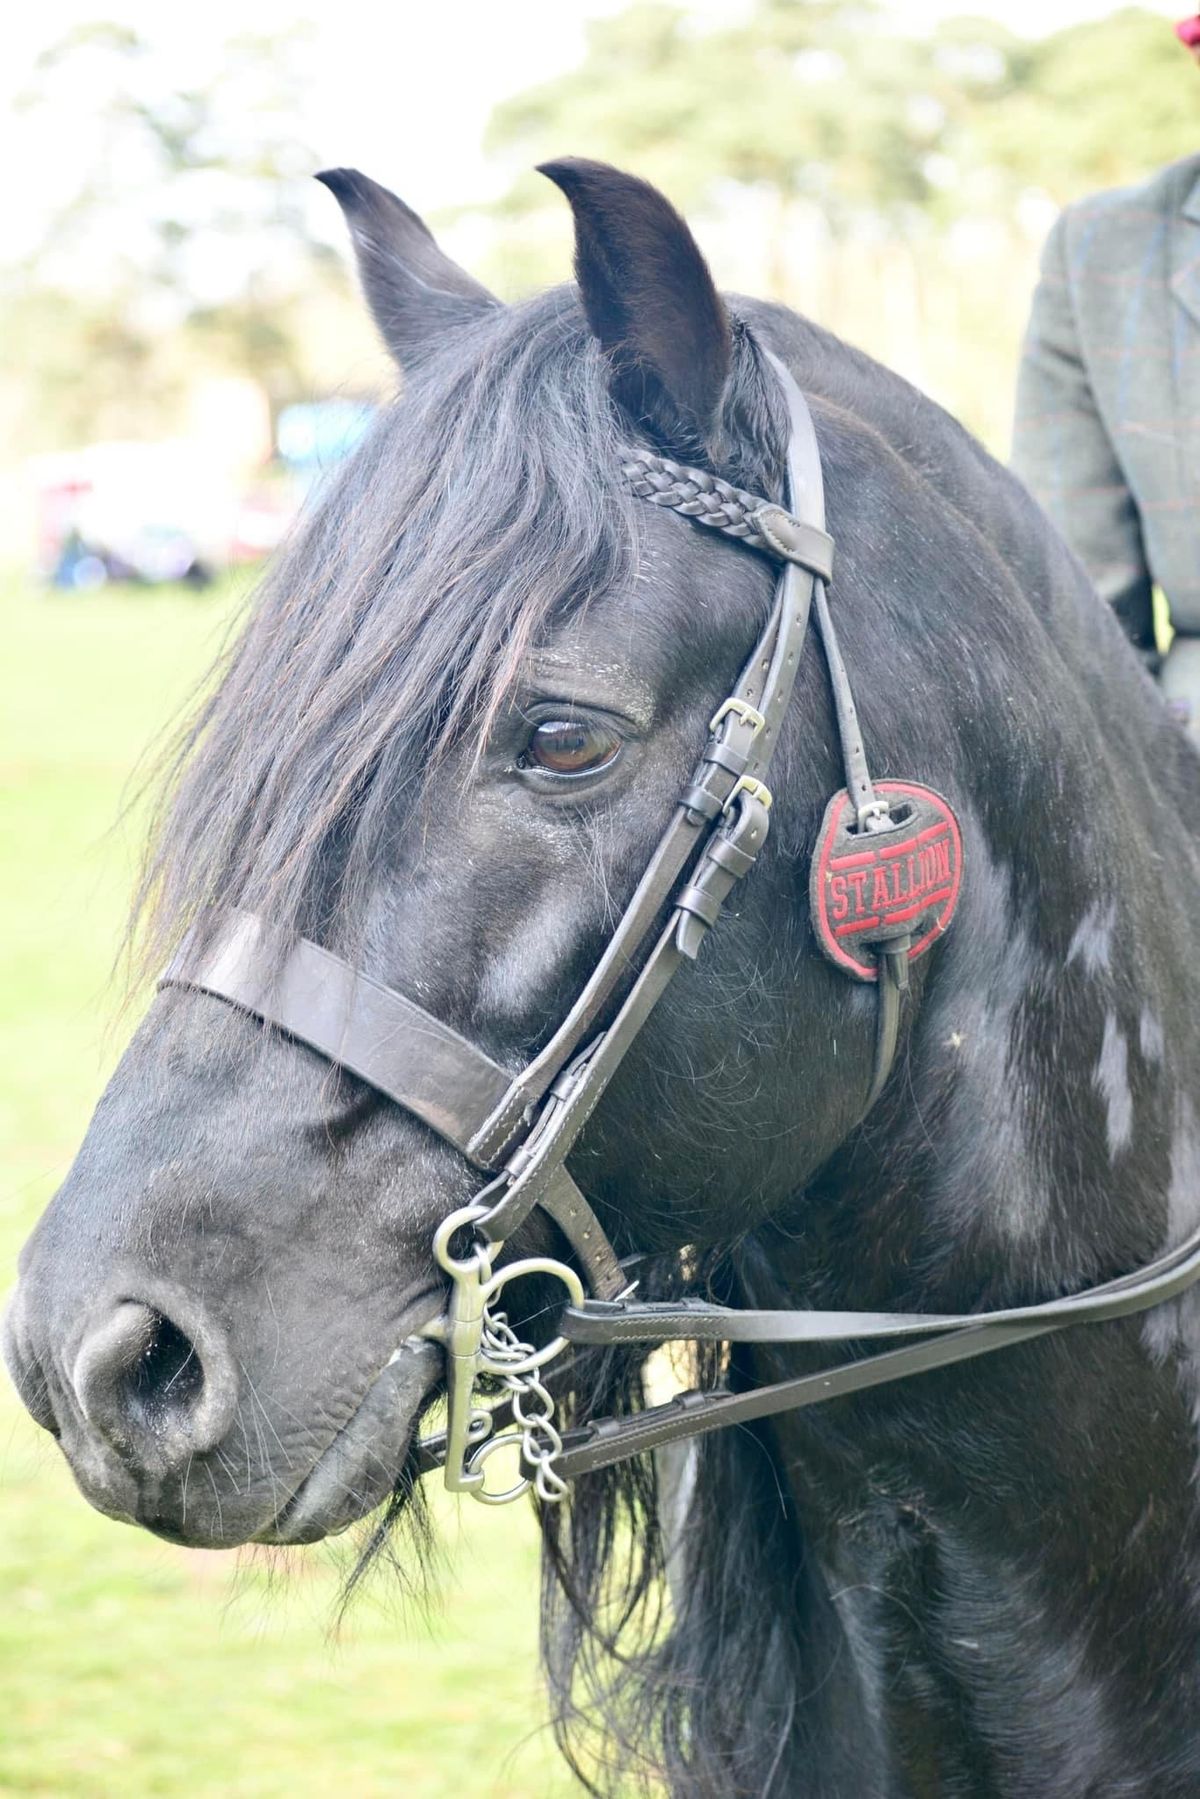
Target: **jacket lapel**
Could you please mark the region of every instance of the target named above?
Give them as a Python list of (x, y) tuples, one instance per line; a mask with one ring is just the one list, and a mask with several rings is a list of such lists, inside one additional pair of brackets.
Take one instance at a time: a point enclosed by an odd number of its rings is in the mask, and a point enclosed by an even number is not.
[(1195, 507), (1200, 496), (1200, 177), (1196, 178), (1175, 215), (1168, 218), (1170, 286), (1173, 302), (1168, 308), (1168, 354), (1164, 362), (1170, 389), (1169, 415), (1174, 419), (1172, 454), (1162, 459), (1162, 487), (1156, 496), (1175, 505), (1143, 523), (1160, 549), (1152, 561), (1158, 580), (1175, 606), (1178, 629), (1200, 630), (1200, 604), (1196, 591)]
[(1170, 284), (1173, 295), (1196, 323), (1200, 326), (1200, 177), (1198, 177), (1185, 198), (1171, 236), (1171, 269)]

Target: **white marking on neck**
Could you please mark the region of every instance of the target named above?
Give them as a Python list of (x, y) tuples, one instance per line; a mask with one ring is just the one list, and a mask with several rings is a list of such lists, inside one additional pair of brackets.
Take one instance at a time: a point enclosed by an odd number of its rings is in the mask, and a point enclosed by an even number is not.
[(1150, 1065), (1158, 1066), (1163, 1063), (1165, 1050), (1163, 1028), (1157, 1016), (1147, 1007), (1143, 1007), (1139, 1022), (1139, 1045), (1143, 1060)]
[(1094, 975), (1108, 971), (1111, 963), (1112, 939), (1116, 921), (1116, 901), (1111, 899), (1091, 905), (1077, 926), (1068, 948), (1066, 962), (1068, 967), (1079, 961), (1087, 974)]
[(1106, 1014), (1100, 1056), (1094, 1072), (1093, 1079), (1105, 1102), (1107, 1140), (1110, 1159), (1114, 1159), (1120, 1151), (1127, 1147), (1132, 1137), (1133, 1100), (1128, 1073), (1128, 1044), (1114, 1013), (1110, 1010)]

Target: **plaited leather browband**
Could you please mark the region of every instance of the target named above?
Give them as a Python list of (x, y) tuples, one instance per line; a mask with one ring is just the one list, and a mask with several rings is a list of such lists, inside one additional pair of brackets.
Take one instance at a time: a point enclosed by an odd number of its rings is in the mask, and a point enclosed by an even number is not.
[[(415, 1003), (308, 940), (284, 942), (266, 920), (233, 910), (184, 943), (162, 982), (208, 992), (265, 1019), (390, 1096), (492, 1177), (473, 1202), (445, 1218), (434, 1239), (434, 1256), (452, 1281), (447, 1315), (426, 1331), (446, 1347), (448, 1411), (447, 1432), (418, 1446), (419, 1469), (445, 1468), (446, 1486), (500, 1504), (532, 1485), (544, 1502), (558, 1500), (576, 1476), (682, 1437), (804, 1406), (965, 1359), (1080, 1321), (1122, 1316), (1173, 1297), (1200, 1276), (1200, 1233), (1136, 1274), (1046, 1304), (986, 1314), (944, 1315), (732, 1310), (700, 1302), (640, 1303), (592, 1208), (567, 1171), (566, 1159), (621, 1061), (674, 974), (696, 955), (735, 884), (751, 870), (766, 840), (772, 797), (765, 780), (794, 688), (812, 607), (826, 661), (847, 786), (831, 800), (813, 861), (812, 910), (816, 938), (835, 967), (877, 988), (875, 1061), (861, 1113), (873, 1106), (891, 1072), (910, 961), (930, 948), (950, 923), (962, 879), (962, 843), (955, 816), (941, 796), (908, 781), (873, 784), (828, 602), (834, 548), (825, 528), (820, 456), (809, 408), (789, 371), (767, 352), (789, 410), (786, 508), (637, 448), (623, 452), (622, 473), (637, 497), (691, 517), (781, 564), (769, 618), (735, 686), (710, 720), (708, 739), (638, 887), (582, 992), (545, 1048), (514, 1075)], [(873, 1337), (916, 1338), (900, 1348), (751, 1391), (690, 1393), (630, 1418), (597, 1420), (560, 1435), (540, 1369), (574, 1344), (692, 1341), (850, 1343)], [(556, 1276), (568, 1290), (560, 1336), (540, 1350), (518, 1340), (498, 1302), (506, 1283), (533, 1271)], [(571, 1246), (579, 1268), (543, 1257), (496, 1264), (500, 1251), (537, 1207), (551, 1216)], [(499, 1495), (484, 1486), (484, 1463), (508, 1442), (519, 1445), (523, 1478)], [(491, 1410), (477, 1402), (480, 1375), (499, 1376), (510, 1397)]]

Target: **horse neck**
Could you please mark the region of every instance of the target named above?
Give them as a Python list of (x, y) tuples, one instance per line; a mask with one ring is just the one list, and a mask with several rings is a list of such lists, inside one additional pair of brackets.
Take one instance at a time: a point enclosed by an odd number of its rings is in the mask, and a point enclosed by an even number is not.
[[(845, 1621), (846, 1647), (885, 1708), (889, 1746), (911, 1790), (1058, 1794), (1195, 1790), (1200, 1774), (1200, 1516), (1197, 1505), (1197, 1419), (1200, 1415), (1200, 1293), (1137, 1319), (1071, 1330), (784, 1421), (773, 1438), (803, 1538), (814, 1546)], [(780, 1240), (742, 1259), (750, 1301), (946, 1311), (1037, 1301), (1134, 1269), (1200, 1224), (1200, 1124), (1191, 1096), (1200, 1067), (1200, 984), (1189, 947), (1196, 880), (1193, 848), (1165, 790), (1129, 758), (1101, 768), (1065, 769), (1055, 788), (1089, 792), (1091, 811), (1064, 823), (1049, 792), (1040, 810), (1023, 794), (1019, 817), (972, 821), (973, 859), (959, 916), (926, 983), (899, 1070), (878, 1109), (804, 1197)], [(797, 1364), (785, 1356), (758, 1359), (756, 1378), (774, 1379)], [(920, 1768), (938, 1768), (945, 1785), (921, 1786)]]

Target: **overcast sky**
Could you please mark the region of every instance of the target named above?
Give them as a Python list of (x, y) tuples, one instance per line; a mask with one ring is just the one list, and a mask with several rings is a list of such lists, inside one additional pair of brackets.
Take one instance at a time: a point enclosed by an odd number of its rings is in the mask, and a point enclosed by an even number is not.
[[(582, 53), (586, 20), (619, 10), (623, 0), (433, 0), (391, 0), (338, 0), (307, 8), (293, 0), (206, 0), (198, 8), (161, 0), (127, 0), (111, 9), (82, 0), (41, 0), (6, 8), (3, 66), (0, 70), (0, 156), (6, 169), (5, 234), (10, 251), (35, 230), (34, 221), (73, 179), (75, 159), (68, 118), (60, 119), (52, 141), (30, 142), (29, 128), (6, 102), (25, 85), (35, 56), (74, 25), (104, 18), (144, 30), (182, 82), (193, 57), (204, 61), (215, 40), (240, 32), (285, 29), (300, 18), (312, 20), (319, 37), (317, 94), (306, 132), (323, 163), (356, 165), (403, 192), (422, 211), (488, 197), (506, 185), (508, 172), (489, 167), (481, 146), (490, 110), (499, 99), (569, 67)], [(1012, 29), (1033, 34), (1097, 20), (1113, 9), (1076, 0), (885, 0), (884, 9), (898, 30), (922, 31), (941, 17), (964, 13), (997, 17)], [(689, 0), (697, 15), (729, 19), (745, 0)], [(1169, 19), (1187, 10), (1183, 5), (1142, 0), (1143, 5)]]

